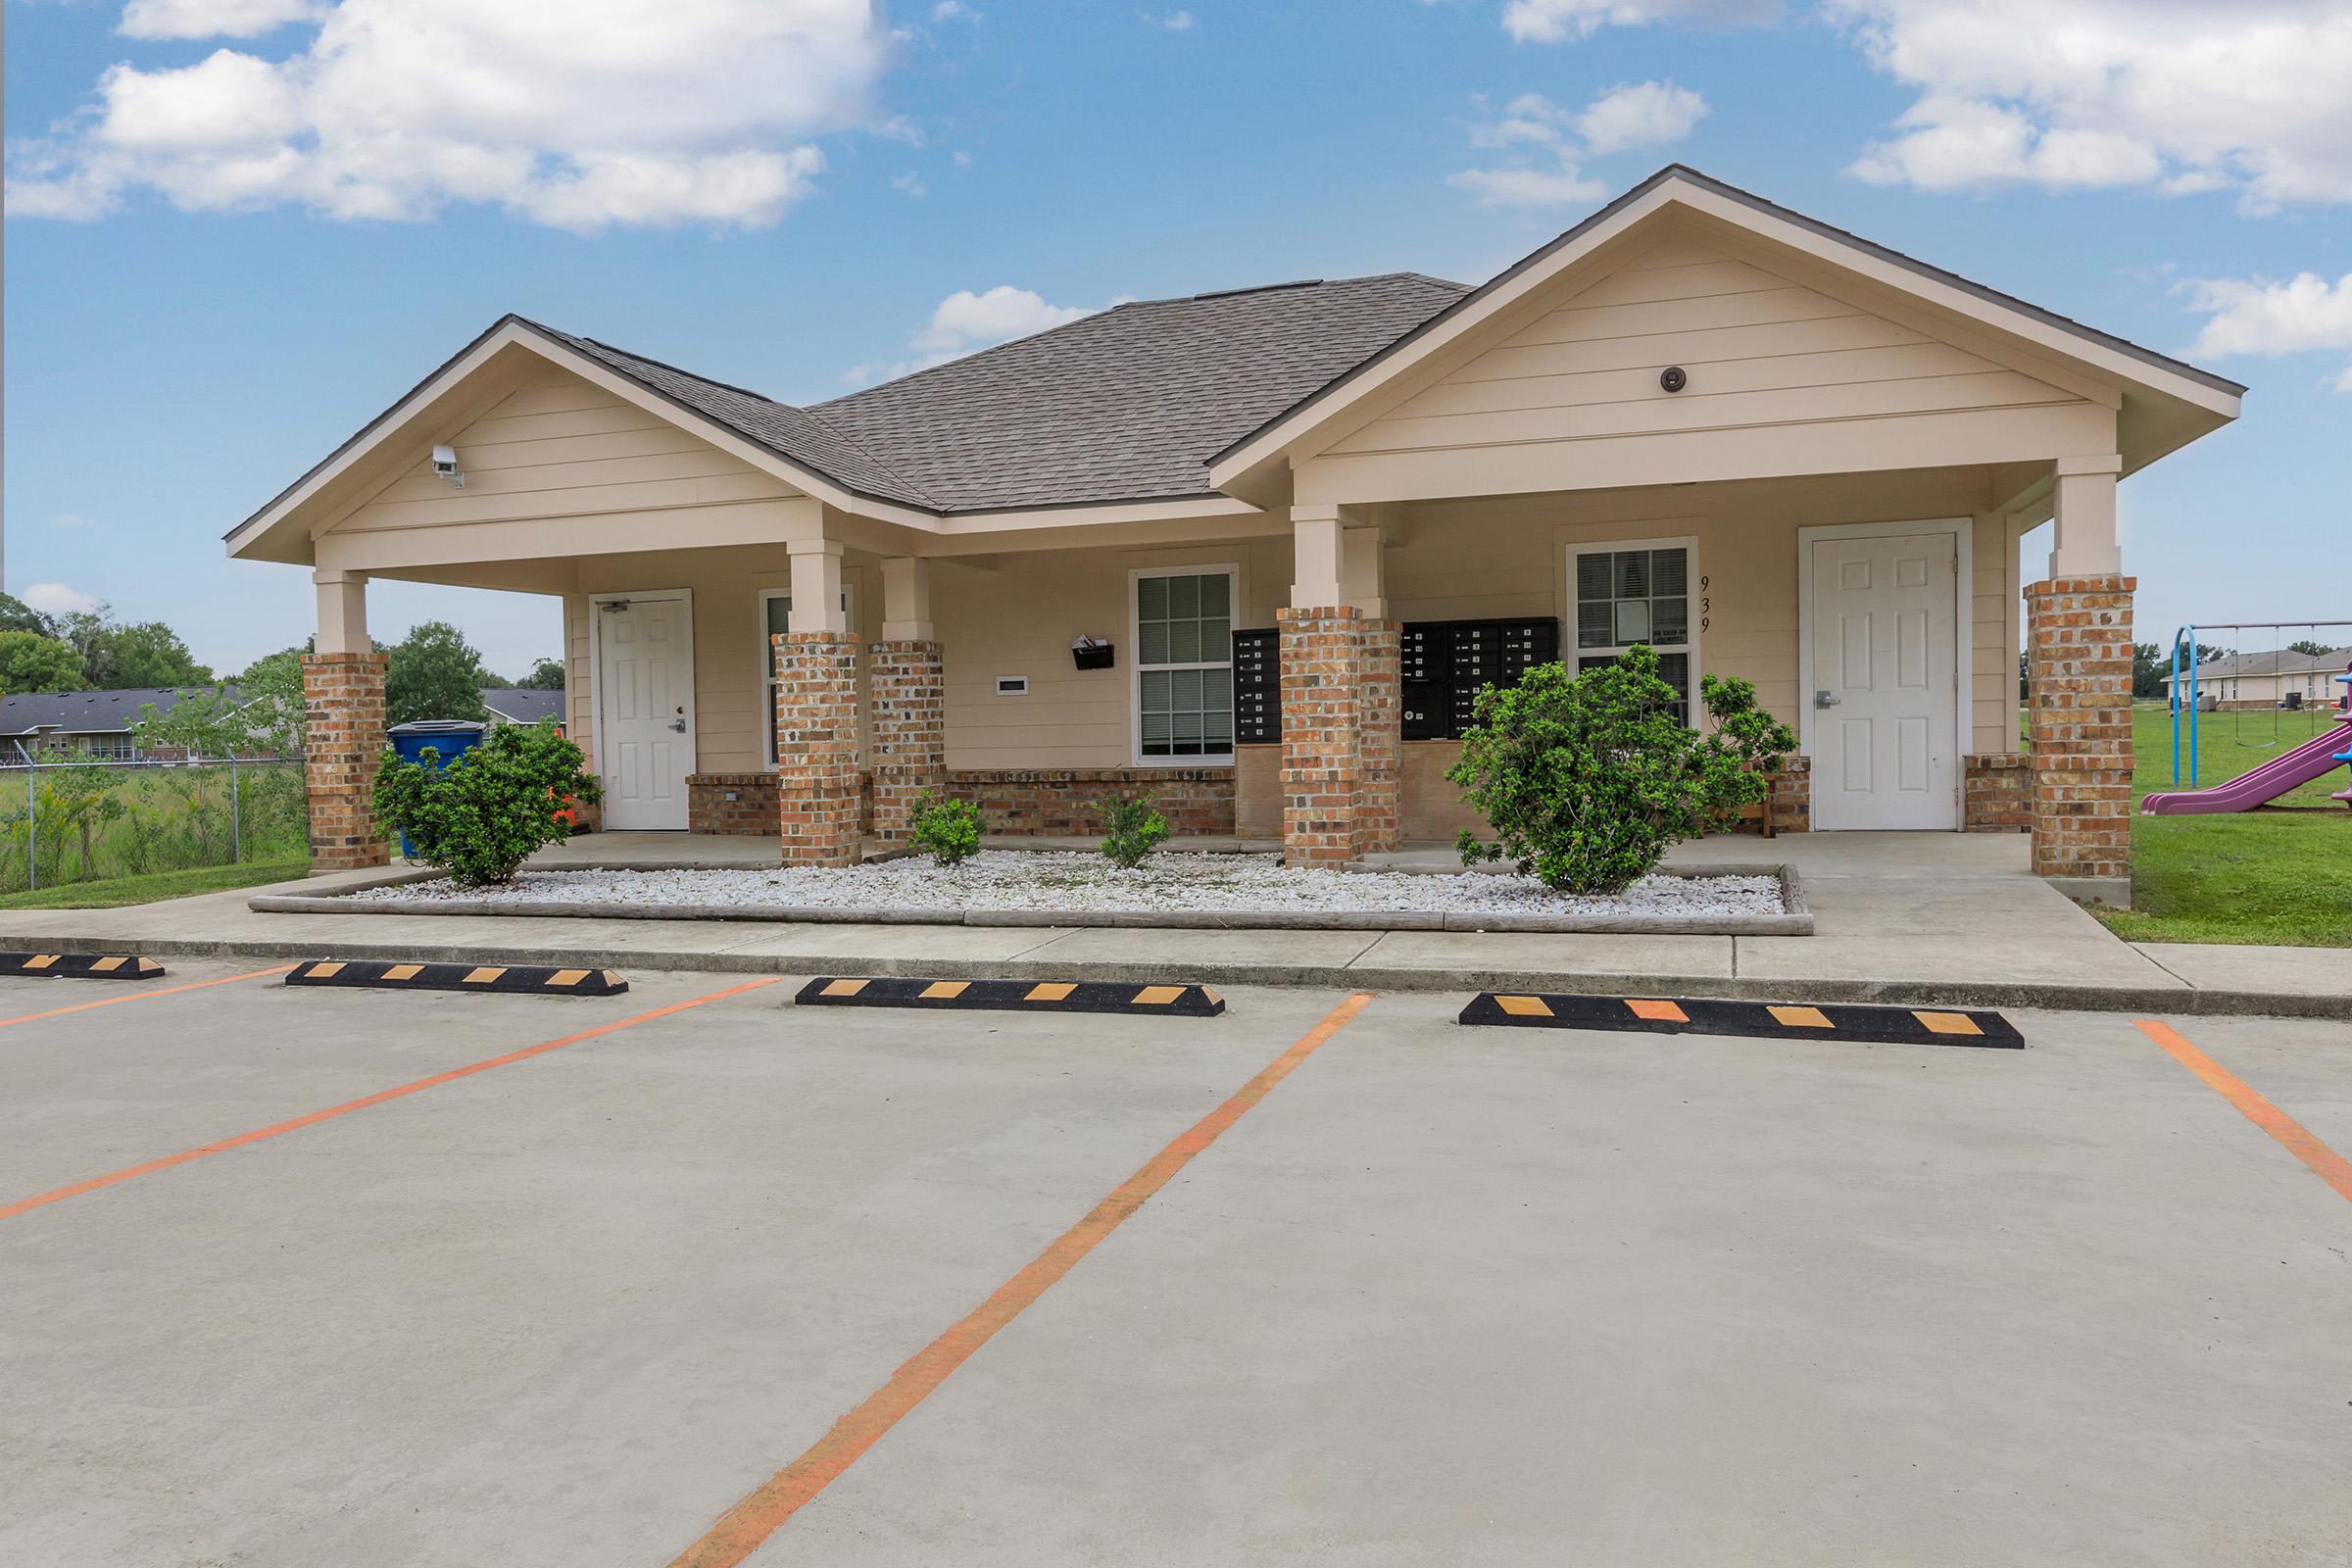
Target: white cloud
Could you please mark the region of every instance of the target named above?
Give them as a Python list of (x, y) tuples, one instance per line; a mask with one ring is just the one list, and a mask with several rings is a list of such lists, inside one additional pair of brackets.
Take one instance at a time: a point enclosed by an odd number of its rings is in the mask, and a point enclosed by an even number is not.
[(952, 160), (954, 167), (960, 170), (970, 168), (973, 162), (973, 155), (967, 151), (957, 150), (952, 154)]
[[(2187, 293), (2189, 309), (2209, 316), (2192, 352), (2218, 358), (2241, 355), (2273, 356), (2319, 350), (2352, 351), (2352, 271), (2331, 283), (2319, 274), (2304, 271), (2285, 283), (2254, 279), (2189, 279), (2179, 286)], [(2338, 391), (2352, 391), (2352, 364), (2348, 364), (2333, 383)]]
[(1484, 116), (1471, 125), (1470, 140), (1476, 148), (1522, 149), (1527, 162), (1516, 167), (1472, 169), (1449, 175), (1448, 183), (1474, 193), (1484, 206), (1558, 206), (1595, 201), (1607, 192), (1605, 182), (1585, 174), (1579, 164), (1585, 157), (1682, 140), (1709, 110), (1703, 96), (1665, 80), (1614, 86), (1598, 94), (1579, 112), (1537, 94), (1522, 94), (1495, 111), (1483, 99), (1474, 100)]
[(1198, 19), (1187, 10), (1179, 10), (1162, 16), (1148, 12), (1138, 12), (1139, 18), (1151, 25), (1170, 31), (1185, 31), (1195, 27)]
[(919, 198), (928, 195), (928, 187), (918, 174), (910, 172), (893, 176), (889, 182), (892, 187), (910, 197)]
[(93, 526), (93, 520), (86, 516), (74, 514), (59, 514), (50, 520), (55, 527), (77, 529)]
[(1684, 23), (1715, 26), (1740, 26), (1771, 21), (1782, 12), (1780, 0), (1508, 0), (1502, 15), (1503, 25), (1515, 41), (1548, 43), (1585, 39), (1604, 26), (1635, 26), (1663, 22)]
[(100, 608), (101, 602), (94, 597), (55, 582), (42, 582), (28, 585), (19, 597), (29, 608), (47, 614), (58, 615), (93, 612)]
[(1448, 184), (1475, 193), (1483, 206), (1552, 206), (1596, 201), (1607, 191), (1603, 182), (1577, 172), (1572, 166), (1555, 171), (1536, 170), (1469, 170), (1448, 175)]
[(2352, 201), (2352, 18), (2346, 8), (2283, 0), (2236, 0), (2225, 7), (2192, 0), (1824, 0), (1878, 69), (1921, 94), (1888, 137), (1866, 148), (1853, 169), (1863, 179), (1937, 190), (2024, 183), (2048, 188), (2145, 187), (2168, 195), (2233, 187), (2256, 212), (2290, 203)]
[(1619, 85), (1597, 96), (1574, 122), (1589, 154), (1597, 156), (1621, 150), (1672, 143), (1685, 139), (1709, 109), (1702, 95), (1668, 81)]
[(1097, 308), (1053, 306), (1034, 291), (1000, 284), (979, 294), (965, 289), (949, 296), (935, 309), (928, 325), (910, 341), (915, 349), (960, 354), (976, 348), (1048, 329), (1094, 314)]
[[(871, 101), (890, 44), (865, 0), (348, 0), (317, 13), (307, 39), (278, 57), (222, 48), (195, 65), (149, 70), (120, 63), (99, 77), (91, 103), (42, 139), (10, 146), (10, 215), (95, 219), (144, 190), (190, 211), (298, 205), (338, 219), (423, 219), (450, 203), (493, 203), (533, 221), (587, 231), (612, 224), (770, 224), (808, 191), (824, 161), (808, 136), (853, 127), (891, 132)], [(135, 0), (123, 23), (142, 36), (249, 29), (290, 9), (271, 0)]]
[(321, 12), (318, 0), (130, 0), (123, 11), (118, 30), (124, 36), (143, 39), (190, 39), (226, 36), (257, 37), (291, 23), (315, 21)]
[[(852, 385), (864, 385), (908, 374), (993, 345), (1045, 330), (1087, 317), (1105, 307), (1054, 306), (1034, 291), (1001, 284), (980, 293), (962, 289), (947, 297), (934, 310), (927, 324), (908, 341), (916, 356), (895, 362), (870, 362), (854, 367), (842, 379)], [(1118, 296), (1110, 304), (1126, 303), (1128, 296)]]
[(929, 13), (933, 24), (943, 24), (959, 18), (976, 24), (983, 20), (981, 14), (956, 0), (940, 0)]

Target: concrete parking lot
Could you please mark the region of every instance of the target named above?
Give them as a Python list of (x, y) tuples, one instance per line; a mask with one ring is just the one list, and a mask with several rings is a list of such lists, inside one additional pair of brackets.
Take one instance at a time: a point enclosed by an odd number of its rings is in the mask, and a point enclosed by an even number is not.
[[(2352, 1551), (2352, 1198), (2309, 1161), (2352, 1150), (2352, 1038), (2340, 1023), (2177, 1019), (2224, 1078), (2200, 1077), (2124, 1016), (2021, 1013), (2026, 1052), (1455, 1027), (1461, 997), (1245, 990), (1217, 1020), (793, 1008), (795, 982), (661, 972), (602, 1000), (290, 991), (262, 966), (188, 962), (136, 987), (0, 979), (0, 1562), (52, 1565), (1482, 1563), (2345, 1564)], [(2302, 1157), (2223, 1095), (2236, 1083), (2304, 1130)]]

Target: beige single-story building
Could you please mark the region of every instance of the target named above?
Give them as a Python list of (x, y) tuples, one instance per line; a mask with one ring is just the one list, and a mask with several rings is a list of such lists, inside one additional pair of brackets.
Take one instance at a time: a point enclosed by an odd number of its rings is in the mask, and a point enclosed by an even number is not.
[[(2246, 654), (2225, 654), (2180, 676), (2179, 698), (2185, 702), (2193, 688), (2199, 703), (2210, 699), (2216, 706), (2229, 709), (2269, 710), (2292, 703), (2307, 710), (2339, 706), (2347, 689), (2341, 679), (2352, 666), (2352, 645), (2316, 655), (2291, 649)], [(2169, 668), (2163, 676), (2168, 702), (2172, 699), (2175, 679)]]
[[(232, 556), (312, 567), (318, 592), (312, 769), (318, 864), (369, 863), (381, 853), (364, 805), (382, 677), (367, 634), (367, 583), (379, 577), (542, 593), (564, 601), (569, 727), (606, 782), (606, 827), (774, 833), (787, 861), (838, 861), (904, 830), (908, 800), (927, 787), (974, 798), (999, 831), (1085, 831), (1092, 798), (1152, 788), (1182, 832), (1278, 836), (1294, 860), (1343, 862), (1409, 839), (1449, 838), (1465, 818), (1444, 772), (1477, 687), (1555, 657), (1588, 665), (1646, 641), (1692, 704), (1702, 671), (1747, 676), (1804, 743), (1780, 795), (1788, 826), (1841, 831), (2032, 825), (2039, 869), (2112, 891), (2127, 869), (2132, 591), (2116, 543), (2117, 481), (2236, 416), (2243, 387), (1672, 166), (1479, 287), (1399, 273), (1133, 303), (827, 403), (797, 408), (513, 316), (501, 320), (227, 536)], [(2017, 755), (2021, 599), (2036, 662), (2034, 762)], [(2048, 581), (2019, 582), (2019, 534), (2055, 516)]]

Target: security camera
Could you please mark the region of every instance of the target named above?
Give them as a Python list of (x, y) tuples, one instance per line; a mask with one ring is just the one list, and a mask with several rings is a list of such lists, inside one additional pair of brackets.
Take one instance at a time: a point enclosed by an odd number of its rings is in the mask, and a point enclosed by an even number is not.
[(459, 489), (465, 488), (466, 478), (458, 464), (458, 458), (453, 446), (436, 444), (431, 451), (431, 469), (436, 476), (449, 479)]

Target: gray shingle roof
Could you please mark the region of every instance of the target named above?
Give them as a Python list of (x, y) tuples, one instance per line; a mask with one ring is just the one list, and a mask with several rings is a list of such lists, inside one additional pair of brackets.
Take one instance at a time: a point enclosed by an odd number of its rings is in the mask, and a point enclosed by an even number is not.
[[(2198, 684), (2218, 678), (2270, 676), (2284, 673), (2303, 673), (2313, 671), (2343, 673), (2352, 662), (2352, 645), (2316, 656), (2289, 650), (2224, 655), (2195, 667)], [(2169, 682), (2172, 675), (2169, 658), (2164, 666), (2163, 678)]]
[(550, 718), (562, 719), (564, 715), (565, 691), (525, 688), (486, 688), (480, 694), (485, 706), (499, 717), (514, 723), (531, 724)]
[(1219, 449), (1462, 297), (1466, 286), (1407, 272), (1122, 305), (1060, 326), (814, 407), (810, 413), (875, 453), (950, 510), (981, 510), (1209, 495), (1206, 463)]
[(152, 704), (166, 713), (188, 696), (223, 690), (233, 703), (236, 688), (207, 687), (172, 689), (142, 688), (105, 691), (10, 695), (0, 698), (0, 736), (23, 737), (39, 728), (63, 734), (110, 734), (126, 732), (139, 721), (144, 705)]
[(797, 408), (579, 336), (527, 323), (658, 393), (863, 496), (945, 513), (1210, 496), (1205, 465), (1217, 451), (1458, 300), (1468, 287), (1410, 272), (1128, 304), (810, 408)]
[(713, 381), (593, 340), (534, 323), (529, 324), (667, 398), (735, 430), (762, 446), (822, 474), (862, 496), (936, 510), (937, 502), (804, 409), (775, 402), (748, 390)]

